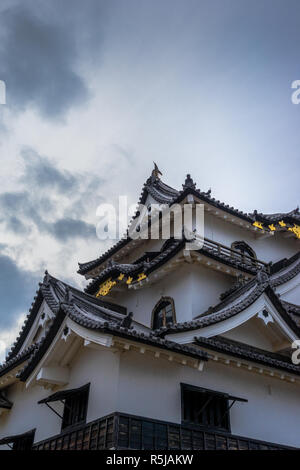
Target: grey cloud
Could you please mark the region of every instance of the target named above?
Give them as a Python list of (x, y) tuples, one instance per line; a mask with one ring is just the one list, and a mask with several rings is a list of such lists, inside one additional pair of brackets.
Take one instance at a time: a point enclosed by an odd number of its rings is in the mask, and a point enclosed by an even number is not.
[[(1, 220), (6, 222), (9, 228), (16, 233), (20, 233), (18, 231), (21, 225), (27, 222), (32, 222), (39, 226), (43, 226), (43, 219), (42, 215), (44, 211), (40, 200), (36, 200), (34, 201), (31, 196), (29, 191), (21, 191), (19, 192), (7, 192), (0, 194), (0, 206), (2, 210), (2, 216)], [(14, 230), (15, 227), (18, 230)]]
[[(0, 206), (1, 212), (0, 223), (5, 224), (6, 229), (18, 235), (25, 235), (31, 232), (34, 225), (40, 233), (45, 233), (52, 236), (59, 242), (63, 243), (72, 238), (86, 238), (90, 239), (96, 237), (96, 230), (95, 226), (86, 222), (83, 218), (93, 204), (97, 206), (102, 199), (96, 195), (105, 181), (89, 173), (79, 174), (71, 173), (65, 170), (61, 170), (49, 159), (41, 156), (32, 149), (27, 149), (21, 153), (25, 164), (23, 175), (19, 178), (22, 190), (0, 193)], [(58, 194), (63, 198), (58, 206), (56, 198)], [(63, 216), (60, 214), (63, 204)], [(44, 189), (40, 193), (39, 188)]]
[(29, 233), (30, 231), (29, 227), (26, 226), (19, 218), (15, 216), (10, 216), (12, 217), (7, 218), (5, 222), (6, 222), (7, 228), (14, 233), (20, 235), (24, 235)]
[[(22, 193), (6, 193), (0, 194), (0, 207), (4, 216), (0, 217), (0, 222), (5, 223), (7, 229), (18, 235), (30, 233), (30, 224), (34, 224), (40, 232), (47, 233), (60, 241), (64, 242), (71, 238), (88, 238), (96, 236), (96, 230), (94, 226), (76, 218), (67, 217), (58, 219), (53, 222), (46, 219), (46, 212), (37, 210), (34, 206), (35, 202), (27, 191)], [(50, 214), (52, 217), (56, 215), (55, 210)], [(39, 201), (36, 201), (37, 207), (40, 206)]]
[(50, 118), (61, 117), (71, 107), (86, 101), (88, 93), (83, 80), (75, 71), (75, 65), (77, 57), (76, 44), (70, 30), (56, 21), (50, 24), (51, 20), (45, 15), (43, 19), (39, 18), (36, 13), (37, 9), (35, 4), (31, 11), (23, 6), (14, 6), (1, 13), (1, 27), (2, 31), (0, 52), (1, 74), (1, 79), (4, 79), (7, 85), (7, 103), (18, 109), (24, 109), (29, 105), (36, 107), (43, 115)]
[(61, 219), (57, 221), (51, 226), (49, 226), (49, 230), (52, 235), (57, 239), (61, 241), (66, 241), (71, 238), (81, 237), (82, 238), (96, 238), (96, 230), (94, 226), (85, 222), (81, 220), (77, 220), (69, 218), (64, 218), (66, 219)]
[(21, 152), (25, 165), (25, 172), (22, 179), (26, 184), (31, 183), (38, 187), (47, 188), (52, 188), (57, 190), (61, 193), (66, 193), (75, 190), (78, 186), (78, 182), (75, 176), (65, 170), (60, 170), (53, 165), (50, 160), (45, 157), (42, 158), (38, 153), (31, 149), (25, 149)]
[(24, 269), (19, 268), (15, 262), (8, 256), (0, 252), (0, 295), (1, 299), (0, 320), (0, 327), (8, 327), (14, 323), (17, 315), (27, 311), (32, 300), (32, 293), (36, 287), (38, 282), (38, 277), (33, 273)]

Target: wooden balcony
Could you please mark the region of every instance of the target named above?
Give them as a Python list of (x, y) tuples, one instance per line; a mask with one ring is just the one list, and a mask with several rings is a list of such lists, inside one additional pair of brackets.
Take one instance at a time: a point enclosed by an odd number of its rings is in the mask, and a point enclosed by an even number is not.
[(106, 450), (112, 449), (157, 450), (272, 450), (293, 449), (291, 447), (215, 431), (200, 428), (196, 426), (183, 425), (118, 413), (114, 413), (108, 416), (70, 430), (33, 445), (33, 450)]
[[(207, 238), (204, 238), (203, 251), (207, 252), (213, 256), (215, 255), (219, 258), (223, 258), (225, 263), (227, 262), (232, 263), (243, 266), (250, 271), (255, 272), (259, 269), (263, 269), (269, 273), (270, 271), (270, 265), (267, 263), (251, 256), (245, 253), (242, 253), (239, 251), (217, 242), (211, 240)], [(196, 238), (197, 241), (197, 235)]]

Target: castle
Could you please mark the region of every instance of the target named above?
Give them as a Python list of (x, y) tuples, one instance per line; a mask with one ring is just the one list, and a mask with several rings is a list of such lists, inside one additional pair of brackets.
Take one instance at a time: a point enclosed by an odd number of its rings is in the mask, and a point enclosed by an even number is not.
[(298, 208), (288, 213), (265, 214), (257, 212), (245, 213), (213, 198), (210, 191), (200, 191), (189, 174), (178, 191), (164, 183), (157, 165), (143, 187), (139, 201), (144, 210), (135, 214), (140, 232), (148, 232), (152, 225), (151, 204), (162, 204), (166, 207), (190, 205), (192, 213), (201, 204), (204, 211), (204, 234), (200, 237), (195, 226), (193, 231), (194, 249), (187, 249), (186, 236), (175, 237), (171, 226), (170, 239), (125, 236), (99, 257), (89, 262), (80, 263), (78, 273), (89, 281), (83, 292), (46, 273), (39, 287), (22, 329), (0, 369), (0, 448), (29, 449), (275, 449), (300, 447), (298, 428), (300, 417), (299, 389), (300, 385), (300, 365), (295, 354), (300, 331), (300, 216)]

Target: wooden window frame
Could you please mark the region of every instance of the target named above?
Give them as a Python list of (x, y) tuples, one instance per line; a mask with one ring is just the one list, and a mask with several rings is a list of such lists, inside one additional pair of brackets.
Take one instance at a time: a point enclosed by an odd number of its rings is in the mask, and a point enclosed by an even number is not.
[[(201, 429), (208, 429), (214, 431), (218, 431), (231, 434), (231, 430), (230, 411), (231, 407), (229, 403), (230, 396), (228, 394), (213, 390), (187, 384), (181, 382), (181, 420), (182, 424), (195, 426)], [(202, 393), (209, 394), (216, 397), (222, 398), (226, 401), (227, 415), (227, 427), (221, 426), (213, 426), (206, 424), (195, 423), (195, 422), (185, 420), (184, 417), (185, 406), (184, 401), (184, 391), (189, 391), (198, 393)]]
[(172, 312), (173, 324), (177, 323), (176, 322), (176, 318), (175, 303), (173, 298), (168, 296), (162, 296), (155, 305), (152, 311), (151, 318), (151, 328), (154, 329), (154, 326), (155, 314), (158, 307), (161, 302), (170, 302), (170, 303), (172, 307)]
[[(62, 416), (61, 431), (71, 430), (79, 425), (86, 423), (87, 413), (88, 409), (89, 397), (90, 384), (87, 384), (81, 391), (77, 392), (76, 392), (68, 397), (66, 397), (63, 403), (64, 403), (64, 407)], [(75, 423), (64, 425), (66, 409), (69, 407), (67, 401), (69, 399), (74, 399), (75, 395), (86, 394), (86, 398), (85, 405), (84, 414), (83, 418), (79, 421), (76, 421)]]

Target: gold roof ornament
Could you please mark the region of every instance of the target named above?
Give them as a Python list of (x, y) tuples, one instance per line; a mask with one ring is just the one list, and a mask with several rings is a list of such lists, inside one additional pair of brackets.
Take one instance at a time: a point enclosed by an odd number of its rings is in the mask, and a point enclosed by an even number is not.
[(300, 226), (295, 224), (294, 225), (294, 226), (287, 229), (290, 231), (294, 233), (299, 240), (300, 238)]
[(101, 284), (97, 293), (96, 292), (96, 297), (105, 296), (109, 293), (112, 288), (116, 283), (116, 281), (112, 281), (110, 277), (109, 279), (105, 281), (105, 282)]
[(152, 178), (155, 179), (160, 179), (160, 177), (159, 175), (163, 176), (162, 175), (162, 174), (157, 165), (154, 161), (153, 164), (154, 162), (154, 169), (152, 171)]

